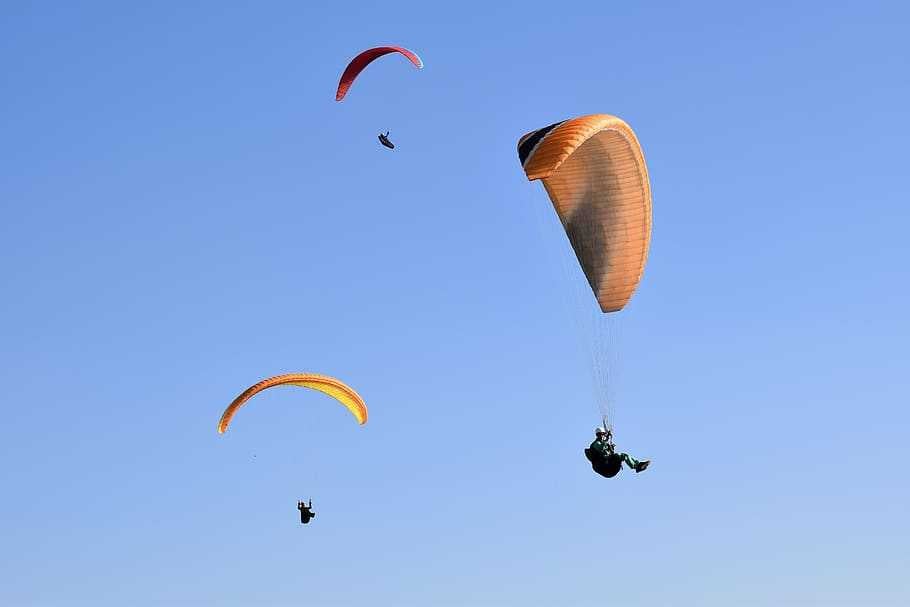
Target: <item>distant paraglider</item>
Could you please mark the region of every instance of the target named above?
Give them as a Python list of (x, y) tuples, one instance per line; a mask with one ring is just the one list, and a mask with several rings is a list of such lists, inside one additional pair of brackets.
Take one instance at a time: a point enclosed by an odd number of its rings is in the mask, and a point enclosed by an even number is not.
[[(361, 72), (371, 63), (380, 57), (393, 53), (398, 53), (405, 56), (413, 65), (419, 69), (423, 68), (423, 62), (414, 52), (402, 47), (392, 46), (383, 46), (369, 49), (358, 54), (346, 67), (340, 79), (336, 93), (336, 101), (342, 101)], [(388, 149), (394, 149), (395, 145), (388, 139), (388, 131), (378, 136), (380, 143)]]
[[(230, 403), (223, 413), (217, 427), (219, 435), (225, 433), (237, 411), (255, 395), (270, 388), (284, 385), (308, 388), (321, 392), (333, 398), (345, 407), (355, 418), (359, 424), (364, 425), (368, 418), (368, 411), (364, 401), (354, 389), (337, 379), (324, 375), (308, 373), (291, 373), (272, 377), (261, 381), (246, 389)], [(315, 517), (315, 513), (312, 509), (312, 499), (307, 503), (298, 500), (298, 509), (300, 513), (300, 520), (301, 524), (307, 524)]]
[(319, 391), (333, 398), (347, 408), (361, 426), (367, 422), (368, 412), (365, 402), (353, 388), (334, 378), (324, 375), (305, 373), (294, 373), (267, 378), (250, 387), (233, 400), (225, 410), (217, 426), (219, 434), (223, 434), (227, 429), (237, 411), (254, 396), (264, 390), (277, 386), (288, 385), (308, 388)]

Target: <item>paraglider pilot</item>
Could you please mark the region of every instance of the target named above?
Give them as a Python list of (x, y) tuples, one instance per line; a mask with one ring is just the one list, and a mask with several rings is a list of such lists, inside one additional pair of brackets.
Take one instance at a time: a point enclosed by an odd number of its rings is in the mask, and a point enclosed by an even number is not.
[(616, 453), (615, 446), (612, 442), (612, 433), (598, 426), (595, 430), (595, 439), (585, 451), (586, 458), (590, 461), (595, 472), (607, 478), (612, 478), (621, 470), (623, 462), (637, 473), (645, 470), (649, 464), (649, 460), (637, 460), (625, 453)]
[(388, 139), (389, 131), (384, 134), (380, 133), (378, 136), (380, 143), (384, 146), (390, 149), (394, 149), (395, 145)]
[(312, 509), (312, 500), (310, 499), (308, 504), (302, 501), (298, 501), (298, 509), (300, 512), (300, 521), (303, 525), (309, 523), (311, 519), (315, 517), (315, 513)]

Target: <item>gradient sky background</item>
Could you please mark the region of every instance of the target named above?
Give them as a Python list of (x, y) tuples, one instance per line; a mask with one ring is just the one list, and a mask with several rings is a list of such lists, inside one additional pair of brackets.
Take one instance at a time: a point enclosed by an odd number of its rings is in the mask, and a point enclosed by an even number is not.
[[(397, 3), (207, 2), (4, 2), (0, 8), (0, 228), (2, 421), (0, 427), (0, 604), (17, 606), (678, 605), (910, 605), (908, 441), (908, 158), (910, 90), (906, 3), (599, 2), (584, 3)], [(654, 462), (648, 473), (602, 480), (580, 454), (598, 420), (586, 362), (562, 303), (559, 239), (542, 237), (536, 214), (548, 199), (521, 171), (514, 148), (521, 134), (569, 116), (614, 113), (632, 124), (644, 146), (654, 190), (654, 239), (644, 281), (621, 321), (616, 411), (618, 445)], [(344, 410), (316, 393), (277, 389), (241, 412), (224, 438), (214, 432), (222, 408), (243, 388), (267, 375), (306, 370), (341, 376), (367, 398), (372, 420), (360, 429)], [(339, 74), (356, 51), (388, 42), (418, 50), (427, 67), (418, 73), (401, 57), (385, 57), (364, 73), (342, 105), (333, 100)], [(318, 518), (306, 528), (297, 523), (296, 499), (313, 496)], [(399, 148), (389, 153), (374, 138), (388, 128)]]

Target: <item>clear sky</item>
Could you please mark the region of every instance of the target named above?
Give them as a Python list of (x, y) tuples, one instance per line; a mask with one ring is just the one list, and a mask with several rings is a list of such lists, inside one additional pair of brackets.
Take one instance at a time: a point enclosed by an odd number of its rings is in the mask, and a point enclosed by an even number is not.
[[(0, 316), (0, 604), (15, 606), (551, 606), (910, 605), (910, 485), (908, 175), (910, 84), (905, 2), (680, 2), (498, 3), (110, 2), (4, 2), (0, 8), (0, 266), (3, 312)], [(618, 446), (653, 462), (647, 473), (605, 480), (592, 473), (581, 452), (598, 420), (585, 360), (563, 306), (560, 242), (542, 235), (536, 213), (548, 202), (540, 185), (525, 181), (515, 144), (526, 131), (586, 113), (614, 113), (632, 124), (644, 146), (655, 196), (651, 258), (640, 289), (622, 317), (614, 392)], [(372, 419), (363, 429), (326, 397), (306, 391), (275, 390), (241, 411), (225, 437), (214, 432), (221, 410), (241, 389), (265, 376), (292, 371), (317, 371), (345, 379), (367, 399)], [(427, 66), (419, 72), (398, 56), (376, 62), (338, 105), (333, 94), (344, 64), (362, 48), (390, 43), (416, 49)], [(311, 496), (318, 516), (307, 528), (298, 523), (295, 501)], [(397, 150), (380, 148), (375, 134), (389, 129)]]

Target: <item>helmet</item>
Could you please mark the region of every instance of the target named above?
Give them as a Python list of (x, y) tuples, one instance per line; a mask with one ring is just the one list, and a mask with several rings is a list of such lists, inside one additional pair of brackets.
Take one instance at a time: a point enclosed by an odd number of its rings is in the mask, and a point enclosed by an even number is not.
[(601, 434), (605, 434), (606, 432), (604, 428), (599, 426), (595, 430), (595, 435)]

